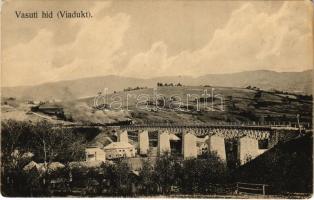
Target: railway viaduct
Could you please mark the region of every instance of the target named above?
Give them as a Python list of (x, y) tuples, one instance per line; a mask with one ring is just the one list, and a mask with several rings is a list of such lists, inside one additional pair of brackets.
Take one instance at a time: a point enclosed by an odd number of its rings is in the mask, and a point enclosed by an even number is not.
[[(117, 132), (118, 141), (123, 142), (128, 142), (129, 137), (128, 132), (134, 132), (138, 133), (138, 145), (139, 153), (143, 155), (147, 154), (149, 150), (149, 132), (158, 132), (158, 139), (157, 152), (159, 156), (166, 152), (171, 153), (170, 142), (170, 137), (172, 134), (179, 135), (182, 139), (182, 154), (185, 159), (197, 157), (199, 149), (198, 149), (197, 144), (200, 139), (206, 137), (205, 143), (207, 147), (207, 151), (213, 152), (215, 151), (220, 158), (226, 161), (227, 157), (226, 153), (227, 145), (226, 141), (231, 140), (237, 143), (237, 152), (240, 164), (244, 164), (248, 159), (253, 159), (274, 146), (280, 141), (288, 138), (295, 137), (306, 132), (306, 128), (288, 125), (276, 125), (234, 124), (186, 125), (164, 124), (146, 124), (142, 125), (132, 125), (110, 126), (107, 127)], [(262, 149), (259, 144), (261, 141), (265, 144), (266, 143)]]

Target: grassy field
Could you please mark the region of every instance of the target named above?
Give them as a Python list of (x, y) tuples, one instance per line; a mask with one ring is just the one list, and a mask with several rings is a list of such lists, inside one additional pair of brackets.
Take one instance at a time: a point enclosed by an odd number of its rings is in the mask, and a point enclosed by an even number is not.
[[(107, 103), (113, 107), (120, 106), (124, 110), (128, 110), (128, 117), (130, 117), (138, 123), (154, 122), (158, 122), (162, 123), (166, 122), (173, 123), (190, 123), (213, 122), (228, 122), (277, 121), (282, 123), (291, 121), (296, 123), (296, 114), (301, 114), (301, 122), (311, 122), (312, 101), (302, 101), (293, 95), (285, 95), (262, 91), (258, 91), (250, 89), (239, 88), (221, 87), (214, 88), (197, 86), (183, 87), (158, 87), (157, 91), (151, 88), (124, 92), (118, 92), (106, 96)], [(156, 92), (161, 100), (162, 96), (166, 100), (165, 107), (155, 111), (156, 105), (151, 105), (147, 106), (144, 102), (148, 99), (152, 104), (156, 103), (154, 99)], [(207, 104), (196, 101), (201, 99), (206, 89), (209, 98)], [(85, 104), (91, 107), (94, 99), (89, 98), (80, 100), (80, 103)], [(181, 105), (180, 110), (174, 110), (173, 107), (177, 108)], [(211, 96), (216, 96), (212, 102)], [(171, 101), (171, 99), (175, 98), (176, 101)], [(163, 103), (158, 107), (163, 107)], [(188, 105), (189, 111), (187, 110)]]
[[(109, 123), (131, 119), (138, 123), (182, 123), (180, 124), (193, 123), (238, 122), (259, 122), (296, 123), (296, 115), (300, 114), (300, 121), (304, 123), (308, 123), (312, 121), (312, 101), (300, 99), (298, 96), (291, 94), (282, 94), (264, 91), (259, 91), (250, 89), (227, 87), (182, 86), (184, 87), (158, 87), (157, 90), (152, 88), (143, 89), (128, 91), (118, 91), (107, 95), (101, 94), (106, 97), (98, 98), (98, 104), (105, 103), (111, 108), (103, 110), (94, 108), (94, 97), (64, 101), (60, 103), (64, 108), (67, 117), (76, 122), (97, 123)], [(24, 115), (29, 108), (25, 101), (17, 100), (2, 100), (7, 103), (1, 106), (3, 116), (1, 119), (16, 118), (25, 120), (32, 117)], [(160, 99), (158, 109), (156, 109), (156, 96)], [(207, 92), (207, 104), (203, 102), (205, 98), (204, 93), (205, 89)], [(150, 105), (146, 105), (148, 101)]]

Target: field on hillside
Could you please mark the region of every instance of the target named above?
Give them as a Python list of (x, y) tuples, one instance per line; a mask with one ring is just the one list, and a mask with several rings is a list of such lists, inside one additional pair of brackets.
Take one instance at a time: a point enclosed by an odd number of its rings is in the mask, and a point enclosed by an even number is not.
[[(204, 123), (221, 123), (225, 122), (240, 123), (244, 122), (249, 123), (291, 123), (295, 124), (297, 121), (296, 115), (300, 113), (300, 119), (301, 123), (311, 123), (312, 119), (312, 100), (305, 100), (294, 94), (284, 94), (266, 91), (260, 91), (256, 89), (249, 89), (229, 87), (182, 86), (164, 86), (162, 87), (141, 89), (126, 91), (120, 91), (108, 94), (101, 94), (93, 98), (75, 99), (59, 102), (58, 105), (64, 107), (65, 119), (57, 119), (62, 122), (66, 121), (88, 123), (96, 123), (100, 124), (111, 123), (128, 120), (132, 120), (136, 123), (175, 123), (179, 124)], [(2, 115), (2, 119), (32, 120), (38, 120), (45, 118), (55, 121), (56, 119), (50, 116), (37, 115), (26, 113), (30, 110), (30, 106), (26, 100), (14, 99), (7, 99), (3, 98), (1, 106)]]
[[(89, 117), (97, 123), (102, 123), (130, 119), (134, 120), (137, 123), (197, 123), (226, 122), (271, 123), (296, 123), (296, 115), (300, 113), (300, 121), (304, 123), (310, 123), (312, 120), (312, 101), (300, 99), (298, 96), (291, 94), (287, 95), (271, 92), (240, 88), (220, 87), (185, 86), (183, 87), (159, 87), (156, 89), (151, 88), (128, 91), (122, 91), (110, 94), (102, 94), (97, 97), (97, 105), (95, 105), (95, 98), (81, 99), (77, 101), (70, 101), (62, 103), (65, 109), (74, 119), (85, 120)], [(98, 105), (98, 109), (92, 108)], [(205, 99), (205, 93), (207, 94)]]

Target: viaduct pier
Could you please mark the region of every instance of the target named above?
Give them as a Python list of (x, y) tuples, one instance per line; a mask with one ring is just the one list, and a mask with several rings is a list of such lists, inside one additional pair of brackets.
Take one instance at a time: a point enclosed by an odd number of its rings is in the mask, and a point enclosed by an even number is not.
[(236, 157), (240, 165), (258, 156), (274, 146), (280, 141), (284, 141), (296, 137), (305, 133), (307, 129), (303, 127), (284, 125), (278, 125), (234, 124), (211, 124), (191, 125), (161, 124), (145, 124), (141, 125), (132, 125), (108, 126), (106, 127), (117, 133), (118, 142), (128, 142), (129, 138), (129, 133), (137, 134), (137, 145), (139, 154), (146, 156), (150, 148), (150, 133), (154, 132), (158, 132), (157, 153), (158, 156), (162, 155), (166, 152), (171, 154), (171, 136), (175, 135), (180, 137), (182, 150), (181, 151), (184, 159), (195, 158), (202, 152), (215, 152), (222, 160), (227, 161), (233, 158), (230, 157)]

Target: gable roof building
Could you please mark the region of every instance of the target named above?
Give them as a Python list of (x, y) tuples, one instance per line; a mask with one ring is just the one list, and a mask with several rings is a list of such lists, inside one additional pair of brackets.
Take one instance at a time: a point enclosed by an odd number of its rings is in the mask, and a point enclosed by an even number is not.
[(135, 157), (135, 150), (134, 146), (127, 142), (112, 142), (112, 143), (108, 145), (103, 148), (106, 154), (106, 158), (108, 159), (112, 159), (130, 157)]

